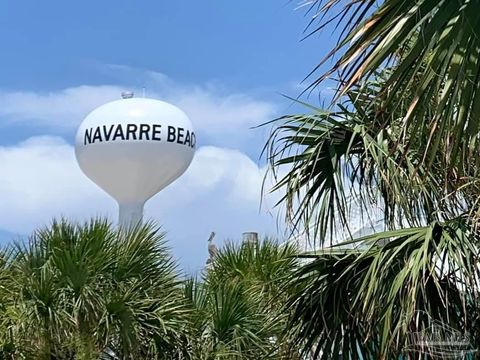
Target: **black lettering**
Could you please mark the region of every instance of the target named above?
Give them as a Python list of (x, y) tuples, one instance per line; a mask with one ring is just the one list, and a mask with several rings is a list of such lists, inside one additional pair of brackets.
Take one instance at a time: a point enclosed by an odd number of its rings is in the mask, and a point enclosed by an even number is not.
[(107, 128), (104, 124), (103, 128), (103, 132), (104, 138), (105, 141), (109, 141), (114, 127), (113, 123), (109, 128), (109, 129), (107, 132)]
[(125, 140), (125, 138), (123, 130), (121, 124), (118, 124), (113, 138), (112, 140), (117, 140), (120, 136), (121, 140)]
[(92, 132), (92, 128), (88, 129), (85, 130), (84, 141), (84, 145), (86, 145), (88, 141), (88, 145), (89, 144), (91, 144), (92, 140), (92, 136), (91, 138)]
[(126, 139), (129, 140), (130, 140), (130, 136), (131, 134), (132, 140), (137, 140), (136, 133), (138, 126), (135, 124), (128, 124), (127, 126), (127, 130)]
[(168, 126), (168, 132), (167, 141), (170, 142), (174, 142), (176, 138), (176, 131), (174, 127), (170, 126)]
[(187, 145), (191, 146), (191, 141), (190, 132), (187, 130), (184, 144), (189, 144)]
[(93, 143), (98, 140), (100, 142), (102, 142), (101, 131), (100, 132), (100, 127), (97, 127), (95, 131), (94, 136), (92, 142)]
[(161, 141), (160, 135), (161, 133), (161, 125), (155, 124), (153, 125), (152, 126), (152, 140), (157, 141)]
[(192, 130), (191, 137), (191, 145), (189, 145), (193, 148), (195, 148), (196, 144), (196, 137), (194, 132)]
[(139, 136), (139, 140), (143, 140), (143, 135), (145, 135), (145, 140), (150, 140), (149, 134), (150, 130), (150, 125), (148, 124), (141, 124), (140, 127)]
[(177, 143), (181, 144), (185, 144), (183, 142), (184, 132), (184, 128), (177, 128), (178, 135), (177, 138)]

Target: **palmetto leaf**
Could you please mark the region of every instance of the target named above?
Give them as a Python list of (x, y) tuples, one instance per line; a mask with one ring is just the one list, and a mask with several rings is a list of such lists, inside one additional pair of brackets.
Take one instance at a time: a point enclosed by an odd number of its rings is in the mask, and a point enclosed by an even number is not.
[(430, 316), (459, 330), (476, 329), (478, 302), (478, 225), (464, 214), (477, 211), (480, 191), (478, 179), (479, 96), (480, 42), (479, 0), (417, 0), (358, 0), (304, 1), (319, 22), (311, 20), (312, 34), (333, 20), (343, 29), (337, 45), (314, 71), (331, 58), (335, 64), (312, 83), (313, 88), (335, 73), (338, 78), (337, 96), (329, 111), (314, 110), (313, 114), (286, 116), (273, 132), (266, 149), (274, 174), (287, 173), (278, 177), (275, 189), (285, 192), (280, 202), (286, 204), (288, 222), (312, 236), (317, 246), (324, 244), (338, 227), (347, 228), (352, 217), (351, 206), (366, 216), (371, 205), (383, 206), (387, 232), (352, 241), (363, 245), (353, 250), (335, 247), (307, 257), (308, 261), (292, 279), (291, 289), (296, 289), (287, 306), (288, 311), (294, 308), (290, 323), (297, 337), (311, 357), (329, 359), (340, 355), (346, 359), (397, 359), (403, 349), (409, 349), (407, 334), (425, 329), (431, 322)]
[(8, 303), (9, 328), (13, 339), (13, 350), (25, 356), (35, 353), (35, 358), (62, 358), (91, 359), (110, 354), (115, 358), (183, 359), (186, 332), (185, 328), (189, 321), (189, 310), (184, 301), (173, 263), (164, 244), (162, 231), (151, 223), (124, 231), (114, 228), (106, 221), (98, 219), (85, 224), (73, 224), (64, 220), (55, 222), (49, 227), (36, 232), (27, 246), (18, 246), (8, 259), (8, 268), (11, 273), (12, 295)]
[[(284, 177), (276, 177), (277, 182), (272, 191), (284, 192), (278, 204), (286, 203), (287, 219), (296, 230), (303, 230), (317, 242), (321, 244), (331, 239), (334, 232), (339, 228), (348, 228), (354, 210), (368, 218), (371, 208), (382, 206), (384, 210), (384, 219), (387, 226), (393, 228), (403, 224), (417, 226), (428, 221), (445, 219), (465, 212), (476, 200), (479, 183), (465, 179), (459, 180), (455, 172), (445, 174), (445, 165), (438, 156), (428, 169), (422, 159), (426, 150), (427, 139), (412, 146), (398, 146), (403, 126), (401, 119), (391, 120), (393, 114), (382, 107), (383, 101), (378, 94), (386, 75), (382, 73), (375, 79), (369, 81), (361, 88), (348, 89), (346, 101), (338, 106), (338, 111), (327, 112), (317, 109), (313, 114), (286, 116), (278, 120), (280, 124), (275, 128), (266, 146), (266, 153), (275, 176), (287, 168)], [(409, 94), (405, 93), (400, 101), (408, 101)], [(464, 158), (466, 168), (468, 160)]]
[[(338, 45), (325, 59), (329, 59), (334, 55), (337, 60), (332, 68), (316, 80), (311, 86), (317, 86), (329, 75), (338, 71), (342, 85), (338, 94), (345, 94), (351, 87), (359, 84), (390, 64), (392, 70), (387, 80), (381, 87), (380, 95), (384, 100), (383, 107), (390, 110), (394, 108), (403, 125), (399, 139), (403, 145), (419, 141), (425, 141), (426, 149), (422, 157), (428, 168), (439, 156), (445, 165), (444, 172), (448, 176), (448, 170), (455, 169), (457, 177), (474, 176), (478, 167), (478, 138), (480, 126), (479, 100), (480, 96), (479, 78), (480, 74), (480, 21), (476, 15), (480, 8), (480, 2), (476, 0), (451, 1), (447, 0), (385, 0), (378, 2), (370, 0), (352, 1), (331, 1), (315, 0), (310, 2), (310, 11), (315, 12), (320, 21), (319, 27), (323, 27), (329, 16), (338, 20), (338, 24), (343, 28)], [(409, 88), (413, 95), (408, 102), (398, 103), (398, 98)], [(471, 158), (470, 164), (463, 163), (465, 158)], [(430, 113), (426, 114), (424, 109), (429, 109)], [(316, 26), (313, 20), (310, 26)]]
[[(467, 305), (477, 307), (475, 300), (479, 287), (478, 258), (479, 238), (465, 218), (459, 218), (443, 224), (433, 223), (426, 227), (406, 229), (376, 234), (357, 240), (367, 246), (367, 250), (339, 249), (333, 252), (327, 250), (311, 257), (312, 261), (303, 266), (292, 279), (292, 287), (299, 291), (292, 295), (286, 307), (294, 309), (289, 322), (299, 340), (304, 342), (305, 350), (316, 358), (329, 359), (341, 353), (343, 358), (361, 359), (370, 358), (388, 359), (397, 357), (408, 345), (408, 334), (428, 327), (430, 319), (420, 314), (429, 314), (435, 319), (463, 331), (471, 326), (476, 316), (467, 311)], [(390, 240), (384, 247), (377, 244), (380, 239)]]
[(257, 244), (247, 243), (239, 245), (228, 243), (216, 254), (206, 273), (204, 281), (188, 280), (185, 286), (186, 297), (193, 308), (192, 319), (193, 326), (192, 347), (195, 359), (233, 359), (237, 360), (280, 359), (299, 360), (298, 349), (283, 338), (286, 316), (281, 311), (286, 298), (285, 283), (297, 266), (296, 248), (290, 244), (282, 245), (271, 239), (265, 239)]
[(207, 280), (210, 286), (216, 287), (217, 285), (229, 282), (246, 284), (262, 295), (264, 301), (277, 300), (280, 302), (283, 290), (283, 282), (294, 269), (297, 265), (297, 260), (295, 256), (299, 253), (295, 245), (289, 244), (281, 244), (271, 239), (267, 238), (257, 244), (249, 244), (245, 243), (240, 246), (232, 243), (227, 243), (216, 257), (212, 265), (212, 269), (208, 274)]

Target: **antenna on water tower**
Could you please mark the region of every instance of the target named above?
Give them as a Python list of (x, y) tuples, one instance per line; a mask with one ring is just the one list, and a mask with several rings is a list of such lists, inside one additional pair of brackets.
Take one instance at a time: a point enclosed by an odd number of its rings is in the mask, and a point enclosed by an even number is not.
[(119, 225), (126, 227), (136, 225), (142, 221), (144, 204), (150, 198), (182, 175), (191, 163), (195, 152), (196, 140), (192, 125), (186, 114), (178, 108), (168, 103), (153, 99), (134, 98), (134, 92), (122, 92), (122, 99), (105, 104), (92, 111), (81, 124), (76, 134), (75, 149), (76, 157), (82, 171), (96, 184), (117, 200), (119, 207)]

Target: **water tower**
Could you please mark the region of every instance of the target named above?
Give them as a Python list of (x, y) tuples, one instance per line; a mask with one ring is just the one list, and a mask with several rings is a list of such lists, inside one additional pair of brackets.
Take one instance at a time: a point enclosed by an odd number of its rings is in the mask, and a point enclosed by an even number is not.
[(80, 168), (88, 177), (117, 201), (119, 206), (119, 225), (124, 226), (135, 225), (142, 221), (144, 205), (146, 201), (183, 174), (190, 164), (194, 155), (196, 139), (191, 122), (183, 111), (168, 103), (153, 99), (133, 97), (133, 93), (122, 93), (122, 99), (105, 104), (92, 111), (81, 124), (76, 135), (75, 152)]

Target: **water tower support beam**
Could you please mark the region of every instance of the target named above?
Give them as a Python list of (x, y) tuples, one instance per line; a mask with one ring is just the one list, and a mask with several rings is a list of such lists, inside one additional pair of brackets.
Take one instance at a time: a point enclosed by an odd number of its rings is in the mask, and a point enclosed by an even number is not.
[(131, 203), (125, 204), (121, 203), (119, 206), (119, 225), (126, 228), (138, 225), (142, 223), (144, 203)]

